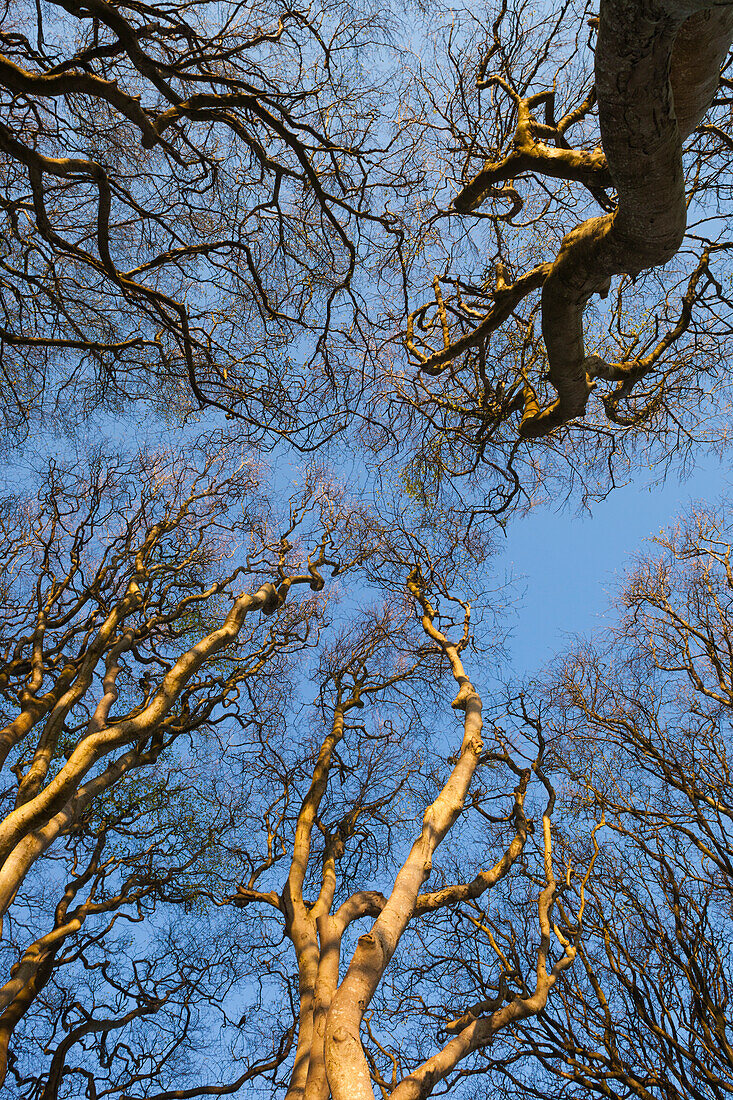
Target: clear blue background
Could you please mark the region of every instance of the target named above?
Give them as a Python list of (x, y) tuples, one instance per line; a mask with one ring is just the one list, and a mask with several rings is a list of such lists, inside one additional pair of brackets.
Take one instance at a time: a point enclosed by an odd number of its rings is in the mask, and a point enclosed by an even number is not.
[(555, 654), (565, 649), (571, 635), (590, 633), (612, 621), (613, 614), (607, 614), (626, 572), (641, 553), (655, 550), (648, 540), (671, 526), (685, 513), (691, 501), (702, 501), (711, 506), (731, 488), (730, 462), (702, 454), (692, 474), (681, 484), (672, 474), (664, 484), (656, 485), (638, 475), (635, 483), (615, 489), (606, 500), (593, 505), (592, 514), (577, 515), (567, 508), (554, 512), (544, 507), (509, 524), (501, 560), (515, 577), (524, 596), (517, 608), (517, 620), (508, 648), (513, 670), (518, 673), (534, 673)]

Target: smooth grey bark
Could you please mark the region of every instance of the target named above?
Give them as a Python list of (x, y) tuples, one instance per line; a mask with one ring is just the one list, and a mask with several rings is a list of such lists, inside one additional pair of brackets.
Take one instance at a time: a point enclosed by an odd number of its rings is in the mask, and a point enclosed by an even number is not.
[(603, 376), (606, 365), (596, 357), (586, 358), (583, 331), (583, 311), (592, 294), (605, 294), (614, 274), (636, 274), (669, 261), (680, 248), (686, 228), (685, 185), (682, 164), (682, 144), (703, 117), (718, 87), (720, 69), (733, 39), (733, 4), (676, 0), (602, 0), (595, 58), (596, 87), (603, 147), (618, 196), (618, 207), (613, 213), (585, 221), (567, 235), (542, 289), (542, 329), (548, 355), (550, 378), (559, 395), (556, 403), (541, 411), (533, 400), (527, 402), (520, 432), (526, 437), (541, 436), (571, 418), (583, 415), (595, 376)]

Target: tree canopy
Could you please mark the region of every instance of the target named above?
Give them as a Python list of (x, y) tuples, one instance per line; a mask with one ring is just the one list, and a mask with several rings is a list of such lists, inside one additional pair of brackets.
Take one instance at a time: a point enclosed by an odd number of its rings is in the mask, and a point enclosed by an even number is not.
[(513, 0), (446, 13), (429, 5), (322, 4), (6, 0), (0, 32), (0, 381), (3, 453), (25, 471), (0, 499), (0, 950), (0, 1084), (25, 1100), (170, 1100), (263, 1094), (288, 1100), (419, 1100), (439, 1094), (718, 1100), (733, 1089), (729, 1026), (731, 886), (729, 712), (733, 699), (731, 531), (726, 509), (697, 509), (626, 579), (616, 627), (523, 684), (502, 664), (512, 590), (497, 579), (498, 533), (520, 512), (557, 496), (585, 504), (643, 465), (679, 473), (704, 449), (726, 447), (731, 407), (730, 67), (733, 5), (723, 0), (564, 0), (558, 7)]

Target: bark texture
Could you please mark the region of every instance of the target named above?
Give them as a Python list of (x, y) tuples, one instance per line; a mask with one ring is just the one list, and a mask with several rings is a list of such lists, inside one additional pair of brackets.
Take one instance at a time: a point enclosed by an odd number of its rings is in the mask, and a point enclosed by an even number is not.
[(529, 402), (520, 429), (525, 437), (541, 436), (568, 419), (583, 415), (599, 364), (586, 358), (583, 329), (583, 311), (592, 294), (606, 294), (612, 277), (619, 274), (633, 275), (668, 262), (680, 248), (686, 228), (685, 186), (682, 163), (682, 143), (706, 112), (717, 88), (720, 70), (733, 36), (733, 5), (686, 2), (636, 3), (631, 0), (609, 0), (601, 5), (595, 71), (602, 140), (610, 174), (618, 194), (617, 211), (582, 223), (568, 234), (544, 284), (542, 294), (542, 329), (549, 361), (551, 380), (558, 393), (557, 402), (542, 411)]
[(423, 610), (423, 626), (426, 633), (444, 651), (459, 690), (453, 706), (465, 713), (463, 738), (459, 758), (448, 780), (437, 798), (425, 811), (421, 832), (397, 876), (390, 896), (369, 932), (361, 937), (344, 979), (334, 997), (326, 1022), (325, 1055), (327, 1074), (333, 1100), (370, 1100), (373, 1095), (372, 1076), (361, 1044), (360, 1030), (364, 1014), (415, 911), (420, 890), (431, 872), (433, 854), (460, 814), (482, 751), (482, 703), (463, 667), (459, 645), (453, 644), (433, 625), (434, 614), (415, 579), (411, 578), (410, 589)]

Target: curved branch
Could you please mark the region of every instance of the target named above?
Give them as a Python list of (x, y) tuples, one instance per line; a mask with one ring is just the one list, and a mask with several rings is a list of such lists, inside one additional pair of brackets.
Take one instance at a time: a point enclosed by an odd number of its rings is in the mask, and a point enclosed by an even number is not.
[(619, 199), (615, 213), (583, 222), (567, 235), (542, 290), (542, 328), (548, 355), (550, 379), (558, 394), (557, 402), (542, 410), (527, 409), (519, 430), (526, 439), (544, 435), (569, 420), (583, 415), (593, 384), (587, 369), (583, 329), (583, 311), (592, 294), (605, 292), (613, 275), (624, 273), (632, 275), (667, 262), (676, 254), (684, 237), (687, 215), (681, 143), (698, 124), (716, 93), (720, 68), (733, 37), (733, 5), (711, 5), (702, 1), (631, 4), (618, 0), (606, 0), (601, 5), (596, 60), (596, 85), (603, 145)]

